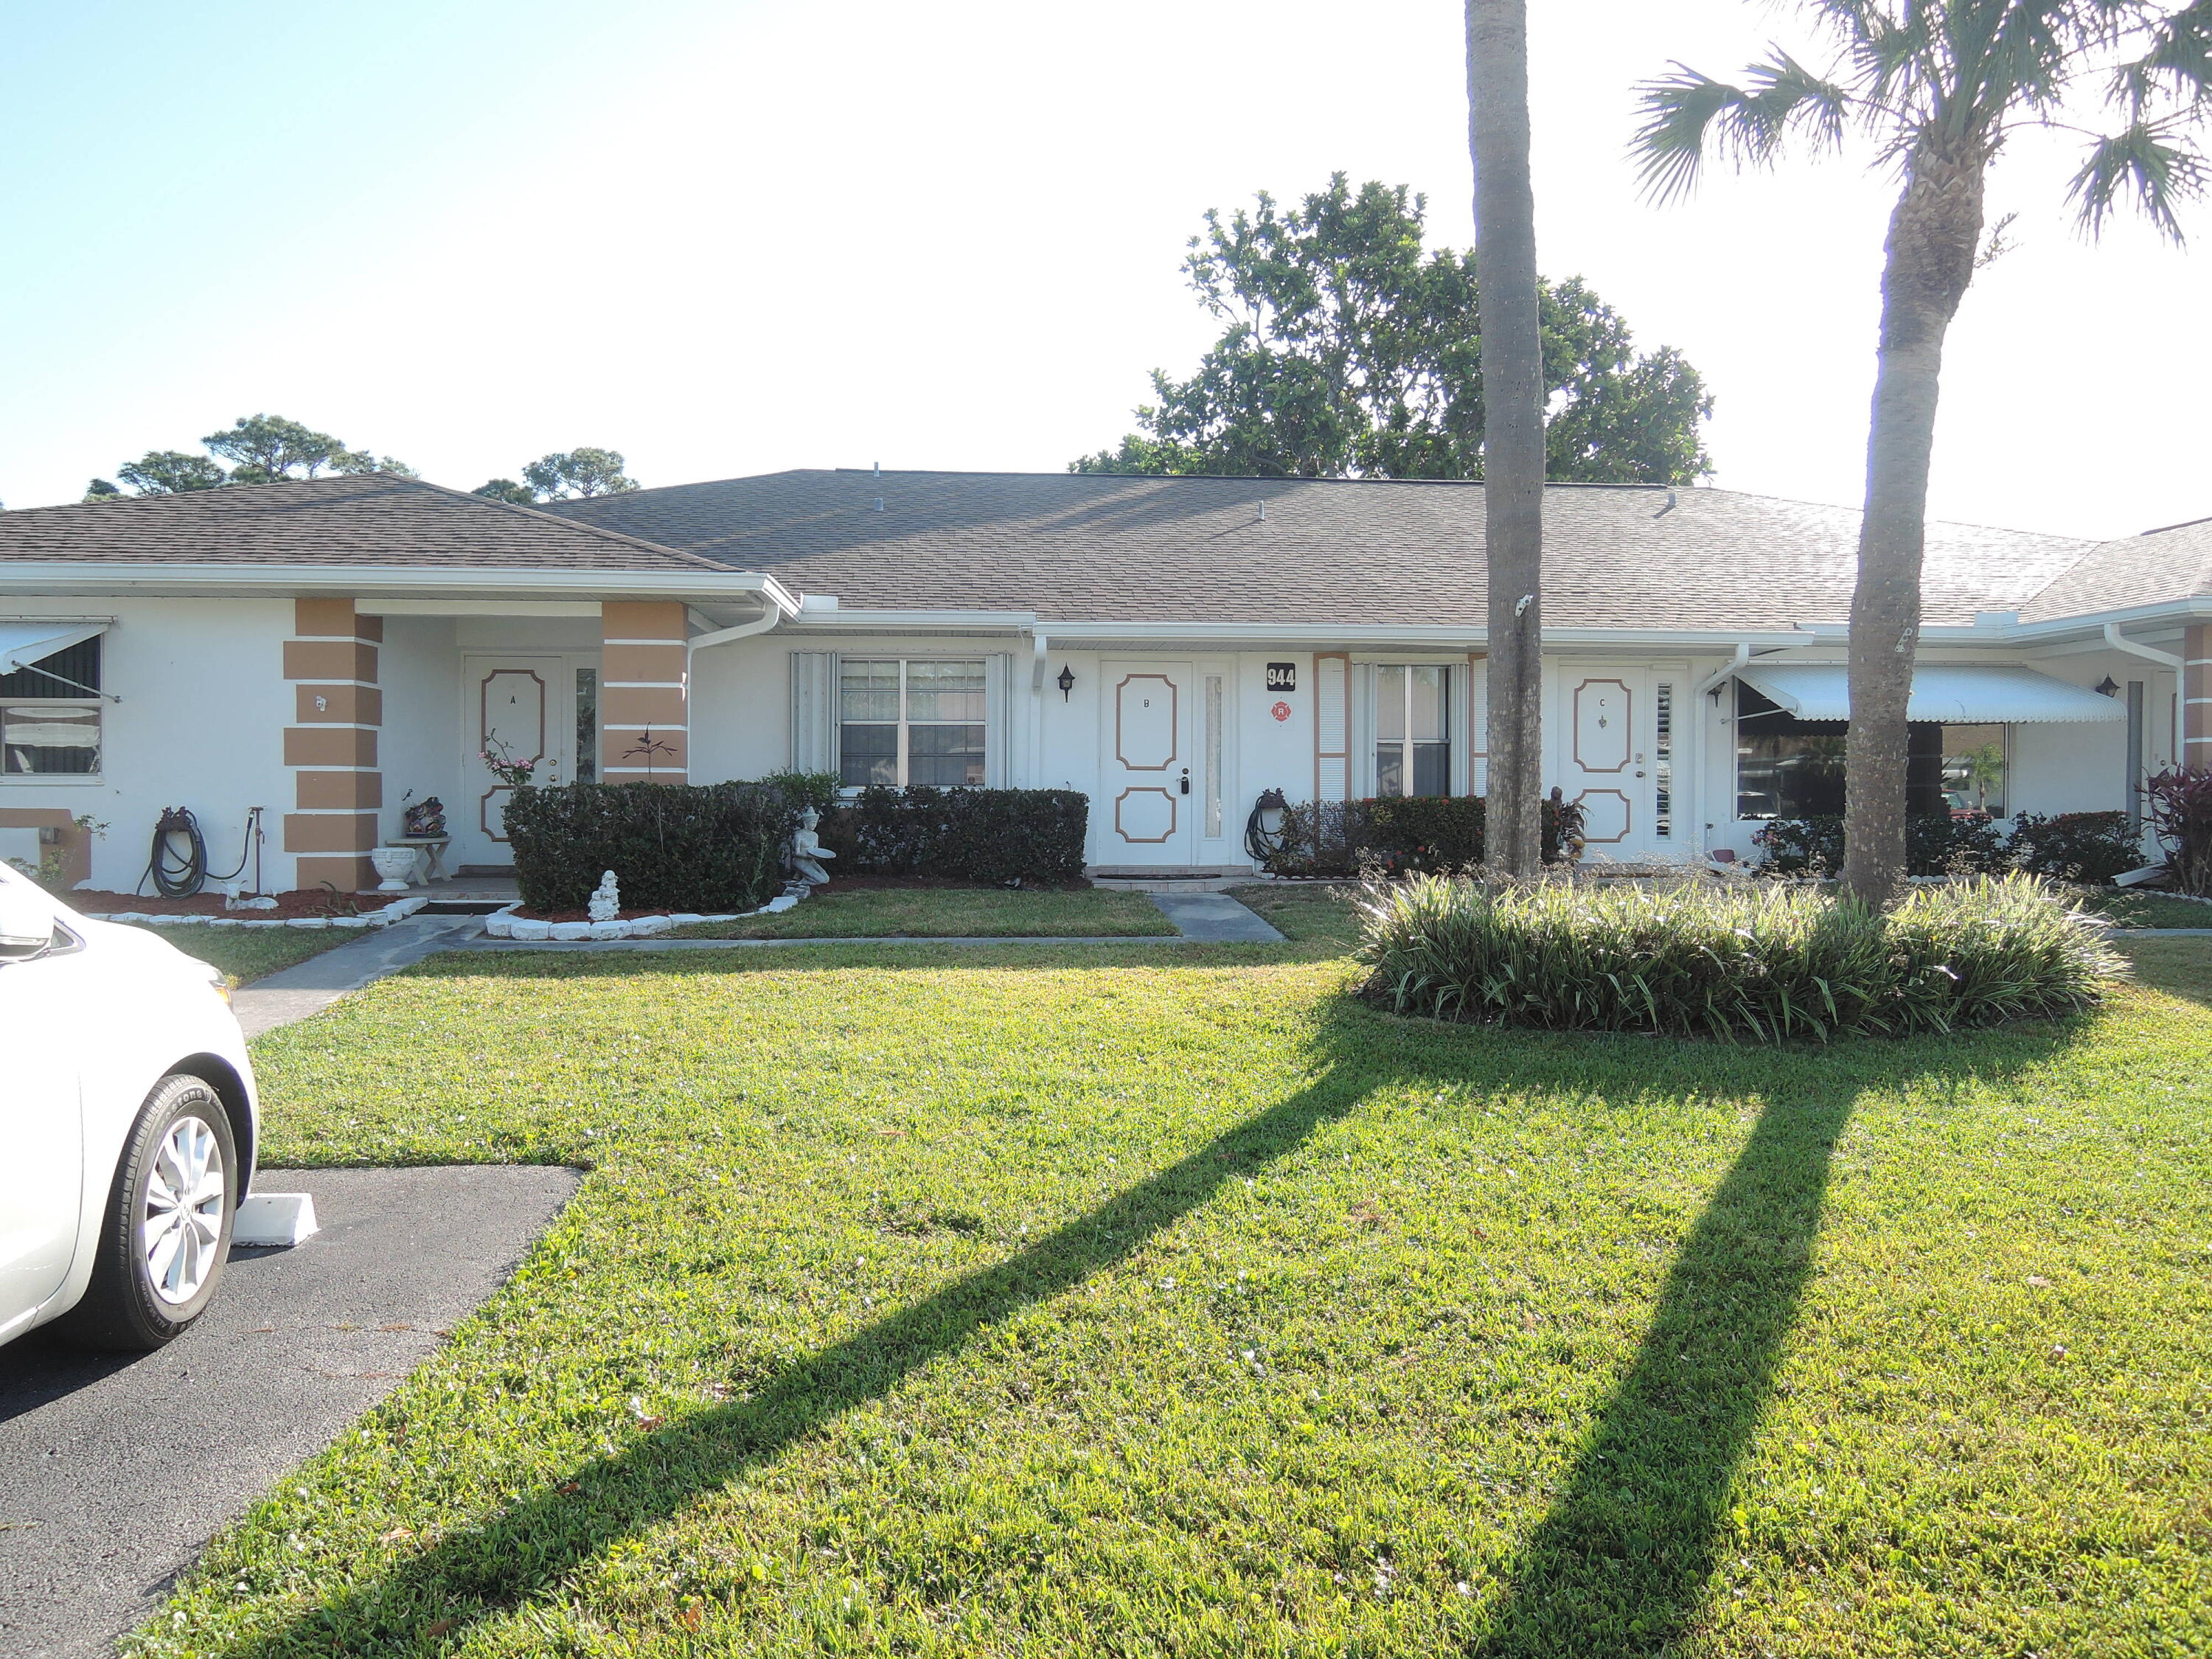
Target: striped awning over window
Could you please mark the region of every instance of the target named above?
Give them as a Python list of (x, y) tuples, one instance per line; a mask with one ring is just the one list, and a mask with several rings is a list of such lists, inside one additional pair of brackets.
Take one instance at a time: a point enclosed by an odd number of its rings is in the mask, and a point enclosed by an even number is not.
[[(1920, 665), (1916, 668), (1907, 711), (1909, 720), (1954, 724), (2002, 724), (2124, 722), (2128, 714), (2123, 702), (2028, 668), (2011, 665)], [(1844, 721), (1850, 718), (1846, 668), (1840, 664), (1752, 664), (1739, 669), (1736, 676), (1796, 719), (1810, 721)]]

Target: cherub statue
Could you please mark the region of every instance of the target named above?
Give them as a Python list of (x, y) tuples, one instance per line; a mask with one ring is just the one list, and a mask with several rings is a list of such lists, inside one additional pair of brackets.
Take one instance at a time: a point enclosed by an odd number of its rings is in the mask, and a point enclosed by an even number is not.
[(802, 809), (799, 816), (797, 827), (791, 838), (787, 861), (799, 878), (812, 885), (823, 885), (831, 880), (823, 861), (833, 860), (837, 854), (823, 846), (817, 833), (821, 814), (810, 805)]
[(598, 887), (590, 896), (588, 906), (589, 919), (594, 922), (618, 920), (620, 903), (618, 887), (615, 872), (610, 870), (605, 872)]

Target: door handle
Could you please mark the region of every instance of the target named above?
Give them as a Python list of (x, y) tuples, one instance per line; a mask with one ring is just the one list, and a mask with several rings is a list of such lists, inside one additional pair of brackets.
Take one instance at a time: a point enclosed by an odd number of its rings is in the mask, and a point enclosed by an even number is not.
[(1185, 767), (1182, 770), (1179, 785), (1180, 793), (1188, 796), (1191, 792), (1191, 784), (1188, 767)]

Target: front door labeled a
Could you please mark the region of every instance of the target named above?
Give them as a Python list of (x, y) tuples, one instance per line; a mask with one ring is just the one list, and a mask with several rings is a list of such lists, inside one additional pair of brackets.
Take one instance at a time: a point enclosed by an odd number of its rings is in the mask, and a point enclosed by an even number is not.
[(1103, 665), (1100, 794), (1093, 805), (1097, 864), (1109, 867), (1187, 867), (1191, 865), (1200, 801), (1194, 793), (1194, 677), (1191, 664), (1109, 660)]
[(1559, 666), (1556, 707), (1559, 712), (1555, 774), (1566, 798), (1584, 808), (1586, 857), (1629, 859), (1673, 852), (1679, 844), (1674, 821), (1674, 708), (1675, 678), (1642, 667), (1578, 666), (1570, 662)]
[(574, 673), (563, 656), (467, 656), (464, 658), (461, 799), (447, 815), (453, 842), (448, 866), (509, 866), (514, 860), (505, 830), (505, 807), (513, 791), (489, 770), (483, 757), (488, 753), (504, 760), (535, 760), (533, 782), (574, 782), (576, 716)]

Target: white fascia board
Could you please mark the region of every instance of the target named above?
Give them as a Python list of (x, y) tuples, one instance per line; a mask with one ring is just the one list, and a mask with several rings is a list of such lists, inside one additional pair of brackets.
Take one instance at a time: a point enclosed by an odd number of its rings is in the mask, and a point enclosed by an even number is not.
[(764, 574), (746, 572), (595, 571), (310, 565), (167, 563), (132, 565), (56, 561), (0, 562), (0, 592), (65, 592), (90, 594), (222, 595), (246, 592), (434, 597), (464, 594), (556, 594), (712, 600), (740, 595), (762, 598), (792, 613), (798, 606), (789, 591)]
[[(833, 632), (861, 629), (894, 631), (952, 628), (1029, 632), (1037, 626), (1037, 617), (1032, 612), (956, 610), (898, 611), (810, 607), (800, 611), (795, 606), (792, 620), (798, 627)], [(1054, 624), (1051, 630), (1057, 635), (1060, 625)]]
[[(1226, 623), (1196, 622), (1149, 622), (1146, 623), (1053, 623), (1047, 624), (1055, 642), (1073, 646), (1086, 639), (1123, 641), (1146, 637), (1252, 647), (1428, 647), (1442, 650), (1478, 648), (1486, 644), (1486, 628), (1462, 624)], [(1727, 652), (1741, 642), (1782, 648), (1809, 642), (1801, 629), (1546, 629), (1542, 636), (1546, 648), (1623, 647), (1680, 653), (1711, 649)]]

